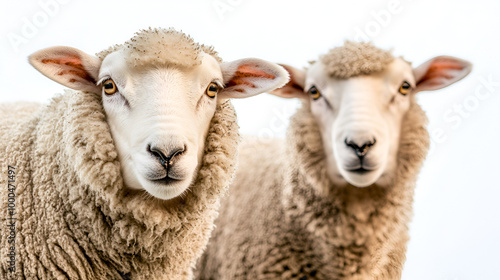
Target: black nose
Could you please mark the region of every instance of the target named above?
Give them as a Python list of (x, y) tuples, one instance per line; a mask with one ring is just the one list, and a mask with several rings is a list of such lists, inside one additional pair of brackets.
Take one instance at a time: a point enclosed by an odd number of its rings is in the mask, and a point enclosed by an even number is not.
[(168, 169), (169, 168), (174, 164), (174, 160), (175, 158), (180, 156), (185, 150), (185, 146), (181, 147), (175, 147), (171, 149), (165, 150), (160, 149), (160, 148), (149, 145), (148, 146), (148, 152), (152, 154), (153, 156), (157, 158), (161, 165)]
[(353, 141), (354, 140), (348, 140), (346, 137), (345, 142), (345, 144), (349, 147), (351, 147), (355, 152), (357, 156), (361, 159), (363, 159), (366, 154), (367, 154), (369, 149), (376, 143), (376, 139), (374, 137), (372, 141), (368, 141), (360, 145)]

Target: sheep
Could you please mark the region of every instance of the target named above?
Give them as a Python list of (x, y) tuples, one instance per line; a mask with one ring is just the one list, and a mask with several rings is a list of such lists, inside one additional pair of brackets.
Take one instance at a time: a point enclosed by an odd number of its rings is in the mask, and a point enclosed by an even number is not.
[(253, 138), (246, 139), (240, 147), (239, 167), (228, 198), (223, 200), (218, 220), (207, 249), (198, 264), (197, 279), (400, 279), (405, 255), (415, 182), (429, 146), (429, 136), (426, 128), (427, 118), (414, 97), (417, 92), (443, 88), (466, 76), (471, 70), (471, 64), (463, 60), (446, 56), (436, 57), (413, 69), (407, 61), (369, 43), (347, 42), (342, 46), (334, 48), (314, 62), (304, 71), (285, 65), (291, 76), (290, 83), (272, 93), (285, 98), (297, 97), (302, 99), (302, 106), (291, 118), (286, 140), (263, 141)]
[(206, 246), (219, 205), (219, 200), (229, 185), (236, 167), (239, 138), (235, 112), (228, 98), (245, 98), (284, 85), (288, 80), (288, 72), (276, 64), (252, 58), (223, 63), (213, 48), (196, 43), (188, 36), (172, 29), (148, 29), (139, 32), (124, 44), (114, 46), (94, 56), (70, 47), (53, 47), (39, 51), (30, 56), (29, 61), (40, 72), (55, 81), (72, 89), (54, 97), (48, 105), (29, 103), (1, 104), (0, 148), (2, 219), (0, 279), (192, 279), (195, 263)]

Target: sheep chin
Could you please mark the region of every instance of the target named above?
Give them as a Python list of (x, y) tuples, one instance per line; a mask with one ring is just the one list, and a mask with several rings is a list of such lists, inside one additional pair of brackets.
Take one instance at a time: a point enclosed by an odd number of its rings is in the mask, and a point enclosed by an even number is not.
[(186, 180), (164, 179), (166, 180), (155, 181), (143, 182), (143, 186), (146, 191), (151, 195), (156, 198), (163, 200), (167, 200), (172, 199), (181, 195), (185, 192), (190, 185), (191, 181), (184, 179)]

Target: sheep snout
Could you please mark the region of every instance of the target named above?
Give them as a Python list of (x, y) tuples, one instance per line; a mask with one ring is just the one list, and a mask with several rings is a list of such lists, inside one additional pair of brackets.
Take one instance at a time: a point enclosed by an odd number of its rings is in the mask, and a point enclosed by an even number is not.
[(147, 154), (146, 171), (144, 175), (145, 178), (156, 183), (169, 184), (175, 183), (177, 181), (181, 181), (189, 177), (190, 170), (196, 168), (197, 162), (193, 162), (192, 157), (188, 152), (188, 142), (181, 139), (170, 137), (168, 141), (153, 141), (148, 144), (146, 150)]
[(337, 136), (333, 136), (336, 140), (332, 143), (333, 147), (333, 152), (339, 173), (347, 182), (355, 186), (360, 187), (368, 186), (376, 182), (382, 173), (386, 171), (385, 167), (389, 151), (386, 138), (383, 133), (373, 133), (357, 131), (353, 131), (347, 135), (343, 134), (343, 137)]
[(166, 150), (157, 147), (153, 147), (150, 145), (148, 145), (148, 152), (157, 159), (160, 163), (167, 171), (168, 172), (169, 170), (175, 162), (183, 153), (186, 149), (186, 145), (171, 148)]
[(368, 152), (371, 147), (376, 144), (376, 139), (374, 138), (361, 144), (357, 144), (359, 143), (359, 141), (349, 140), (347, 137), (344, 141), (347, 146), (353, 149), (356, 155), (359, 159), (362, 162), (364, 158)]

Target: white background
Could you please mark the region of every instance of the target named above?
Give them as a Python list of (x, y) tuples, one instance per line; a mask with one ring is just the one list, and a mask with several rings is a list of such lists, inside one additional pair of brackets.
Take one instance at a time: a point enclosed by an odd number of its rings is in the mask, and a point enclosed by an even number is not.
[[(200, 1), (111, 1), (42, 0), (38, 1), (2, 1), (0, 5), (0, 77), (1, 81), (0, 102), (26, 100), (45, 102), (56, 93), (62, 92), (63, 87), (47, 79), (29, 66), (26, 56), (42, 48), (57, 45), (72, 46), (93, 54), (113, 44), (125, 42), (139, 29), (150, 27), (174, 27), (189, 34), (198, 42), (215, 46), (224, 60), (232, 60), (245, 57), (256, 57), (301, 67), (333, 47), (342, 44), (345, 39), (358, 39), (363, 36), (382, 48), (393, 48), (394, 52), (417, 65), (436, 55), (452, 55), (474, 62), (473, 73), (457, 84), (439, 91), (419, 93), (419, 102), (426, 111), (430, 120), (429, 129), (434, 136), (432, 148), (420, 176), (415, 196), (414, 217), (411, 227), (411, 236), (403, 278), (408, 280), (425, 279), (453, 280), (472, 279), (499, 279), (500, 271), (500, 199), (500, 186), (498, 182), (500, 149), (500, 41), (500, 3), (496, 1), (437, 1), (433, 0), (327, 1), (216, 0)], [(261, 136), (284, 137), (288, 117), (296, 109), (297, 101), (285, 100), (264, 94), (250, 99), (235, 101), (242, 132)]]

